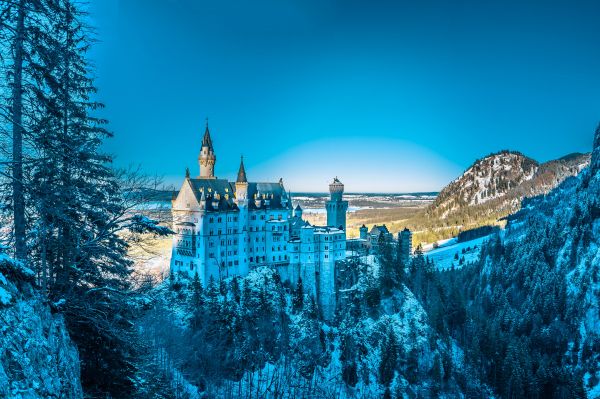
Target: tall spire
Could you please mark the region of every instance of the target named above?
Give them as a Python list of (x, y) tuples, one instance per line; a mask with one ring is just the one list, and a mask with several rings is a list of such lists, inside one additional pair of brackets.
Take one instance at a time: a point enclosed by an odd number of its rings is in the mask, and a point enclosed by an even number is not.
[(200, 173), (199, 178), (208, 178), (215, 179), (214, 171), (214, 167), (216, 162), (216, 156), (213, 147), (213, 145), (209, 130), (208, 123), (208, 119), (207, 117), (205, 131), (202, 142), (201, 150), (198, 159), (200, 169)]
[(237, 177), (236, 183), (247, 183), (247, 180), (246, 173), (243, 161), (243, 156), (242, 154), (241, 159), (239, 169)]
[(207, 147), (211, 150), (213, 149), (212, 142), (210, 135), (208, 123), (208, 118), (206, 118), (206, 124), (205, 131), (202, 142), (202, 147)]

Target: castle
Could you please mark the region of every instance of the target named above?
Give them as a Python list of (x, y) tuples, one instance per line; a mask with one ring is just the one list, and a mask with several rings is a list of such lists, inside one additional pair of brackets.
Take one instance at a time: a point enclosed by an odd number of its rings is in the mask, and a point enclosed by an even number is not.
[(196, 273), (204, 285), (212, 278), (217, 281), (223, 278), (247, 275), (250, 269), (266, 265), (276, 268), (284, 281), (289, 280), (294, 286), (301, 278), (306, 293), (314, 295), (326, 319), (333, 317), (336, 303), (335, 295), (336, 263), (346, 258), (346, 214), (349, 203), (343, 199), (344, 186), (337, 176), (329, 186), (330, 198), (326, 203), (327, 217), (327, 226), (313, 226), (302, 219), (302, 209), (298, 204), (294, 210), (291, 195), (286, 191), (282, 179), (274, 183), (248, 182), (243, 160), (241, 159), (236, 181), (232, 182), (216, 177), (214, 172), (217, 159), (207, 123), (198, 159), (199, 165), (199, 176), (192, 179), (188, 170), (181, 189), (172, 203), (173, 228), (174, 233), (171, 262), (171, 272), (192, 276)]

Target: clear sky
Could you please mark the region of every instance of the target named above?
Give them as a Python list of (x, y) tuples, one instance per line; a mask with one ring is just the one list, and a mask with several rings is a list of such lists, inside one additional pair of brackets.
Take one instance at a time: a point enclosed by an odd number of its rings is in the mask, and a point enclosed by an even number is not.
[(439, 190), (481, 156), (503, 149), (518, 150), (542, 162), (570, 153), (590, 151), (594, 128), (600, 119), (600, 1), (435, 1), (271, 0), (225, 1), (179, 0), (91, 0), (90, 12), (100, 40), (91, 53), (96, 69), (99, 97), (107, 106), (104, 111), (116, 136), (107, 143), (106, 150), (115, 155), (117, 166), (140, 164), (147, 173), (162, 175), (167, 183), (180, 184), (187, 166), (197, 175), (197, 157), (207, 116), (217, 156), (216, 176), (234, 179), (242, 153), (250, 181), (277, 181), (281, 176), (291, 191), (325, 191), (331, 178), (338, 175), (349, 191), (402, 192)]

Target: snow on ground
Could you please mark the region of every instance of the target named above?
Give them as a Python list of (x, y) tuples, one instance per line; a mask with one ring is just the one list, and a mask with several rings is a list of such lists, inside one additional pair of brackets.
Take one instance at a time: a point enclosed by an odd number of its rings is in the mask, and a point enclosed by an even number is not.
[[(428, 250), (424, 248), (425, 252), (425, 256), (433, 261), (436, 267), (440, 270), (445, 270), (453, 267), (457, 268), (467, 263), (476, 261), (479, 259), (482, 243), (487, 240), (490, 236), (486, 236), (469, 241), (458, 243), (456, 238), (448, 240), (440, 241), (440, 245), (438, 248)], [(463, 259), (461, 264), (462, 257)]]

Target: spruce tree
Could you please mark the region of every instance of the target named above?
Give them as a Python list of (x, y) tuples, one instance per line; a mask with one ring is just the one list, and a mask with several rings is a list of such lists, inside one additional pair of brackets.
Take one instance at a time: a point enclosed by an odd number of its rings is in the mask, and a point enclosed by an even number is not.
[(293, 310), (295, 313), (300, 311), (303, 307), (304, 299), (304, 294), (303, 283), (301, 277), (299, 277), (298, 282), (296, 288), (293, 292), (292, 305)]
[(126, 229), (136, 232), (152, 230), (161, 234), (166, 232), (145, 218), (130, 215), (115, 172), (109, 167), (111, 159), (99, 150), (103, 140), (111, 136), (105, 127), (106, 121), (94, 115), (103, 107), (93, 98), (96, 91), (87, 59), (91, 38), (85, 23), (85, 15), (72, 0), (54, 0), (45, 2), (51, 12), (45, 21), (47, 29), (38, 33), (41, 44), (37, 48), (33, 90), (38, 104), (36, 123), (32, 142), (41, 156), (32, 169), (31, 192), (35, 225), (30, 259), (43, 274), (50, 301), (61, 304), (70, 335), (79, 349), (82, 385), (90, 396), (98, 395), (129, 396), (134, 392), (136, 383), (137, 333), (132, 322), (135, 317), (135, 301), (129, 279), (132, 263), (127, 254), (128, 245), (119, 233)]

